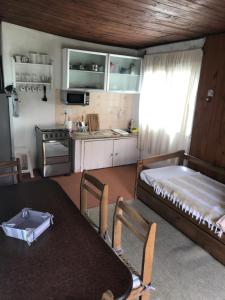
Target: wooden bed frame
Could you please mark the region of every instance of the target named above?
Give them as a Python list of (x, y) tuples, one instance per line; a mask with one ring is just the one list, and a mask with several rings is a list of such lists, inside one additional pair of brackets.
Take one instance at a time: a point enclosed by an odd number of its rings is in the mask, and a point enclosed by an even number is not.
[(189, 166), (194, 169), (197, 167), (209, 170), (211, 172), (217, 173), (221, 177), (225, 178), (225, 170), (214, 166), (209, 163), (187, 154), (183, 151), (179, 151), (177, 152), (165, 155), (160, 155), (138, 161), (135, 193), (137, 198), (144, 202), (148, 206), (169, 222), (212, 255), (223, 264), (225, 265), (225, 235), (224, 233), (220, 239), (216, 234), (209, 230), (207, 224), (200, 224), (193, 218), (192, 218), (167, 200), (155, 194), (153, 188), (140, 179), (140, 172), (144, 169), (151, 168), (150, 164), (152, 164), (170, 159), (177, 159), (177, 164), (182, 166), (186, 160)]

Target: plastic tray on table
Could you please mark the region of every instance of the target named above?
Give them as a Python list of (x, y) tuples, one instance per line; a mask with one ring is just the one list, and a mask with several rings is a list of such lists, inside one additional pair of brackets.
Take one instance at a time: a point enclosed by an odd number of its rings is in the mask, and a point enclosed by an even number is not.
[(15, 238), (26, 241), (29, 246), (35, 240), (52, 224), (53, 224), (53, 215), (47, 212), (41, 212), (33, 210), (29, 208), (25, 208), (15, 216), (8, 221), (1, 224), (1, 226), (4, 232), (7, 236)]

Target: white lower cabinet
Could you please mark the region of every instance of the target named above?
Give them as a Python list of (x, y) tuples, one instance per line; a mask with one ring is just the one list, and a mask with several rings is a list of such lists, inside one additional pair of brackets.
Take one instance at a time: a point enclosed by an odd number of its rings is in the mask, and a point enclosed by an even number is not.
[(85, 141), (84, 146), (84, 148), (83, 169), (88, 170), (102, 168), (110, 167), (112, 166), (113, 158), (113, 140), (99, 140), (97, 141)]
[(136, 163), (139, 158), (139, 152), (137, 146), (137, 136), (133, 137), (130, 137), (113, 139), (107, 138), (100, 140), (75, 140), (74, 163), (74, 172), (81, 172), (85, 169), (87, 170), (103, 168), (124, 165)]
[(135, 137), (133, 138), (126, 138), (114, 140), (114, 147), (113, 166), (127, 165), (128, 164), (136, 163), (139, 157), (139, 154), (137, 146), (137, 138)]

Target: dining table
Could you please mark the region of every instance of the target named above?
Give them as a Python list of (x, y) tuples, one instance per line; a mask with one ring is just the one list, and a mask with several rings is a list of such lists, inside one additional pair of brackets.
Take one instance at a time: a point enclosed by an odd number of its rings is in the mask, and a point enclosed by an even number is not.
[(73, 202), (56, 181), (49, 179), (42, 179), (26, 182), (13, 185), (0, 187), (0, 224), (9, 220), (24, 208), (30, 208), (37, 211), (50, 213), (54, 216), (52, 225), (29, 246), (25, 241), (6, 236), (0, 227), (0, 300), (7, 300), (64, 300), (71, 300), (76, 299), (83, 300), (100, 300), (105, 290), (110, 290), (113, 294), (115, 299), (126, 299), (132, 288), (132, 276), (129, 270), (121, 261), (110, 247), (91, 226), (83, 216)]

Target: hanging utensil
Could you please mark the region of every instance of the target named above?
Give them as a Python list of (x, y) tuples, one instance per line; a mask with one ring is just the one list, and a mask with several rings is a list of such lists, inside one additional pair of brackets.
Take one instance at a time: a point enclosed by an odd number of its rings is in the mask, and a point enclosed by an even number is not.
[(47, 102), (46, 91), (46, 87), (44, 84), (43, 89), (44, 95), (42, 99), (42, 101), (43, 101)]

